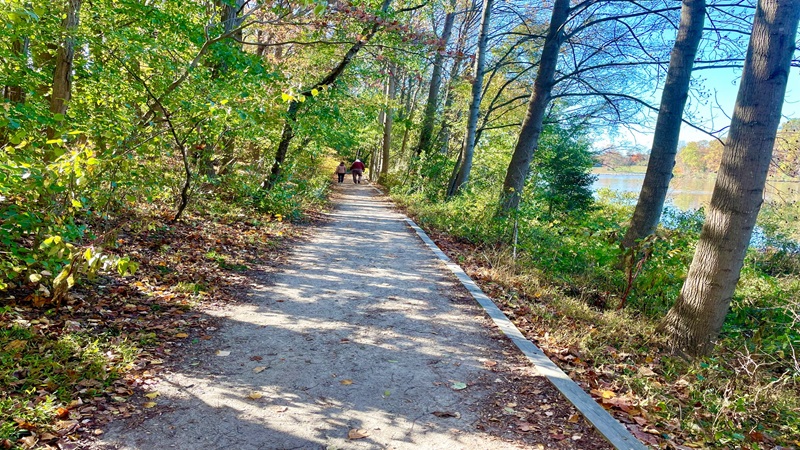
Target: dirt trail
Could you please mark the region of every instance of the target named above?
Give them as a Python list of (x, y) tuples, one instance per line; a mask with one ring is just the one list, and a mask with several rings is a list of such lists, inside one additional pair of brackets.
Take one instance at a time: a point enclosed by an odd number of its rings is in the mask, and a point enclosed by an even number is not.
[[(464, 301), (460, 286), (408, 227), (401, 216), (371, 185), (339, 184), (331, 220), (293, 250), (288, 265), (265, 284), (255, 287), (247, 302), (208, 314), (221, 317), (221, 328), (212, 340), (195, 343), (181, 365), (163, 374), (154, 390), (160, 393), (146, 419), (113, 421), (95, 448), (144, 449), (178, 448), (183, 449), (494, 449), (521, 448), (525, 442), (483, 432), (486, 404), (496, 404), (494, 391), (503, 388), (508, 394), (507, 375), (501, 376), (487, 368), (485, 361), (503, 359), (509, 352), (474, 304)], [(593, 443), (561, 437), (557, 448), (598, 448)], [(349, 440), (350, 430), (358, 430), (367, 437)], [(518, 418), (511, 416), (498, 426), (503, 430)], [(434, 412), (456, 413), (457, 417), (438, 417)], [(546, 424), (539, 432), (548, 434)]]

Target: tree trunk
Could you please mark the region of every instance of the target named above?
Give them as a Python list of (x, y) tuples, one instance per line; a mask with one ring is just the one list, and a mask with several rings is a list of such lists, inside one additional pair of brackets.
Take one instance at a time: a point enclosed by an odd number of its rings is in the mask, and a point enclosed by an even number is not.
[(389, 168), (392, 129), (393, 125), (393, 114), (394, 116), (393, 104), (396, 94), (396, 90), (395, 75), (396, 65), (392, 63), (388, 67), (389, 77), (387, 87), (387, 99), (388, 101), (384, 116), (384, 123), (383, 144), (380, 171), (381, 176), (388, 174)]
[(527, 111), (505, 178), (500, 203), (499, 213), (503, 214), (518, 208), (521, 196), (529, 171), (529, 167), (538, 144), (543, 125), (543, 120), (550, 101), (560, 49), (565, 37), (564, 27), (569, 15), (569, 0), (555, 0), (548, 32), (544, 42), (536, 79), (534, 84)]
[(461, 164), (455, 179), (447, 191), (447, 197), (455, 196), (469, 180), (474, 154), (476, 132), (483, 89), (483, 79), (492, 7), (495, 0), (484, 0), (480, 31), (478, 39), (477, 50), (474, 68), (474, 79), (471, 92), (472, 96), (469, 107), (467, 127), (464, 146), (461, 156)]
[[(25, 94), (24, 89), (20, 86), (4, 86), (3, 97), (13, 104), (23, 103), (25, 100)], [(25, 38), (23, 39), (16, 39), (12, 44), (11, 51), (14, 56), (19, 59), (20, 63), (24, 68), (25, 60), (28, 54), (29, 40)]]
[[(71, 94), (71, 88), (73, 67), (75, 40), (72, 34), (77, 27), (79, 22), (79, 12), (81, 5), (81, 0), (69, 0), (65, 16), (63, 22), (63, 27), (66, 33), (66, 37), (64, 41), (57, 51), (50, 102), (50, 112), (53, 114), (65, 114), (67, 110), (69, 101)], [(55, 135), (55, 130), (49, 128), (47, 134), (50, 139)], [(48, 154), (48, 158), (52, 158), (53, 155)]]
[[(287, 113), (287, 118), (283, 128), (278, 148), (276, 152), (275, 161), (272, 167), (270, 177), (261, 184), (263, 188), (270, 189), (274, 186), (280, 175), (291, 141), (294, 136), (293, 129), (293, 125), (296, 120), (300, 102), (292, 100), (289, 105)], [(362, 31), (362, 35), (351, 47), (336, 67), (330, 72), (318, 83), (313, 87), (299, 94), (307, 98), (312, 96), (312, 89), (316, 89), (322, 86), (328, 86), (333, 84), (338, 78), (356, 55), (369, 41), (379, 29), (380, 25), (377, 21), (372, 26)], [(384, 0), (381, 9), (382, 14), (387, 11), (392, 0)]]
[(269, 190), (273, 188), (277, 182), (281, 173), (283, 163), (284, 163), (291, 141), (294, 136), (293, 125), (296, 120), (300, 102), (292, 100), (290, 101), (279, 144), (271, 171), (270, 177), (261, 185)]
[(667, 336), (674, 351), (697, 355), (707, 354), (713, 349), (714, 341), (720, 332), (739, 278), (745, 255), (763, 198), (763, 193), (781, 113), (800, 14), (800, 3), (795, 0), (759, 0), (729, 134), (706, 220), (695, 253), (679, 298), (661, 323), (661, 329)]
[(444, 57), (444, 53), (447, 47), (455, 20), (455, 11), (446, 14), (441, 39), (441, 46), (437, 48), (434, 58), (433, 67), (426, 106), (424, 113), (420, 134), (419, 142), (415, 150), (416, 157), (428, 152), (432, 140), (436, 109), (438, 104), (439, 91), (441, 86)]
[(675, 162), (683, 113), (688, 96), (692, 69), (702, 35), (706, 10), (706, 0), (683, 0), (679, 30), (672, 51), (653, 140), (650, 157), (644, 181), (631, 222), (622, 243), (623, 247), (630, 248), (639, 240), (653, 233), (660, 219)]
[[(245, 0), (236, 0), (232, 4), (225, 2), (218, 2), (222, 7), (221, 17), (224, 29), (224, 33), (228, 33), (233, 30), (241, 26), (242, 20), (240, 13), (245, 3)], [(241, 42), (243, 35), (243, 31), (240, 29), (230, 37), (235, 38), (235, 43), (240, 49), (242, 46)]]
[[(450, 72), (447, 91), (446, 89), (443, 111), (442, 125), (437, 138), (440, 149), (440, 153), (445, 156), (449, 154), (449, 145), (451, 138), (452, 131), (451, 120), (451, 112), (455, 97), (454, 92), (457, 84), (460, 79), (461, 65), (464, 59), (462, 56), (466, 45), (467, 33), (467, 23), (471, 17), (467, 15), (460, 30), (458, 42), (455, 51), (455, 57)], [(456, 114), (456, 122), (460, 116), (460, 109)]]

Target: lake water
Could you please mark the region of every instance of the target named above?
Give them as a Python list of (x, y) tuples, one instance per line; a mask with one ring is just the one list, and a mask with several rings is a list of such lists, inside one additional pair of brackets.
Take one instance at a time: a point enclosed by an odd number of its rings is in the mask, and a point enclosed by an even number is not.
[[(710, 201), (714, 185), (714, 180), (709, 178), (676, 177), (671, 181), (668, 196), (668, 204), (685, 211), (707, 206)], [(619, 173), (621, 174), (597, 174), (597, 179), (592, 187), (593, 191), (605, 188), (624, 193), (634, 193), (633, 205), (635, 203), (644, 180), (644, 174)], [(774, 200), (787, 201), (800, 201), (800, 182), (780, 182), (768, 181), (766, 189), (766, 199), (770, 201)]]

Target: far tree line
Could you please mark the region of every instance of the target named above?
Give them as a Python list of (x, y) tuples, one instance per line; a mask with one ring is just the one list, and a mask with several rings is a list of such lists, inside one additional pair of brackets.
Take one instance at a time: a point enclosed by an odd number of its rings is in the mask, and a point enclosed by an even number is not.
[[(688, 176), (713, 173), (718, 171), (722, 157), (725, 135), (719, 139), (715, 139), (685, 142), (680, 143), (676, 157), (674, 172), (676, 176)], [(782, 176), (794, 178), (800, 177), (800, 119), (795, 118), (787, 121), (782, 124), (777, 133), (769, 174), (771, 176)], [(638, 167), (644, 170), (649, 162), (649, 151), (644, 149), (633, 149), (624, 151), (613, 149), (606, 149), (598, 152), (594, 155), (595, 165), (599, 167), (617, 168), (626, 167)]]

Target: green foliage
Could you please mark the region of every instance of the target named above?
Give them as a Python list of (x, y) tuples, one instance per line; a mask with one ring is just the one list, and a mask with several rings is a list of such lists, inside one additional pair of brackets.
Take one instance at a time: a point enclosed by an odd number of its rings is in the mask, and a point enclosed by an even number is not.
[(531, 201), (546, 210), (548, 215), (568, 213), (587, 210), (593, 202), (591, 186), (596, 177), (590, 173), (594, 164), (587, 141), (581, 138), (579, 130), (567, 130), (560, 127), (551, 125), (542, 136), (532, 164), (531, 185), (529, 197)]

